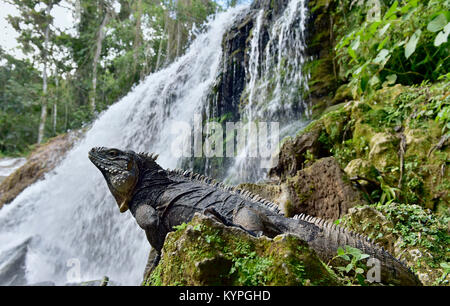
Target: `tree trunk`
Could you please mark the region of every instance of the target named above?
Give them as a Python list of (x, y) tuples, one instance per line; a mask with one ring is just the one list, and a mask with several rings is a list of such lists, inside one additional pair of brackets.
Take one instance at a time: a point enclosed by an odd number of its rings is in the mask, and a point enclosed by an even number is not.
[(133, 46), (134, 47), (133, 60), (134, 58), (133, 67), (133, 74), (136, 74), (136, 67), (137, 69), (139, 51), (141, 44), (141, 35), (142, 37), (141, 30), (141, 26), (142, 6), (142, 0), (138, 0), (136, 11), (136, 23), (135, 34), (135, 38)]
[[(38, 134), (38, 138), (37, 143), (40, 144), (44, 138), (45, 126), (47, 115), (47, 65), (48, 67), (47, 58), (48, 47), (50, 32), (50, 23), (48, 19), (47, 21), (48, 23), (45, 30), (45, 37), (43, 55), (43, 76), (42, 74), (43, 82), (43, 90), (42, 101), (40, 121), (39, 125)], [(53, 3), (50, 1), (46, 9), (46, 17), (49, 19)]]
[[(57, 114), (57, 109), (58, 95), (56, 95), (56, 96), (53, 103), (53, 121), (52, 119), (53, 127), (53, 135), (56, 135)], [(59, 81), (58, 77), (60, 77), (55, 73), (56, 78), (55, 81), (56, 89), (56, 93), (58, 93)]]
[(161, 65), (162, 50), (163, 46), (164, 37), (166, 34), (168, 27), (168, 13), (166, 12), (165, 16), (164, 27), (161, 39), (160, 40), (158, 51), (157, 60), (156, 64), (155, 71), (158, 71)]
[(91, 100), (90, 103), (91, 111), (95, 113), (96, 107), (96, 100), (97, 78), (97, 70), (98, 62), (101, 54), (103, 39), (104, 41), (105, 34), (104, 29), (107, 24), (109, 20), (109, 12), (107, 12), (100, 26), (97, 37), (96, 46), (96, 50), (93, 61), (92, 85), (93, 89), (92, 90)]

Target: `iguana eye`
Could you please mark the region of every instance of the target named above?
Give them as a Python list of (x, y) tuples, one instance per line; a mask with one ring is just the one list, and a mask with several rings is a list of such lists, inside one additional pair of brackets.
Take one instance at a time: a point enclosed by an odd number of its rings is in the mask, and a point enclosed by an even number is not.
[(118, 156), (118, 152), (116, 151), (110, 151), (109, 155), (110, 154), (113, 158), (114, 157)]

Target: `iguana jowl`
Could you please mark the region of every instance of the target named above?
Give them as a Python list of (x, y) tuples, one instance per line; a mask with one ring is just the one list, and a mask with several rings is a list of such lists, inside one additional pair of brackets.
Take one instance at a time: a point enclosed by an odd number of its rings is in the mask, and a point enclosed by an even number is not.
[(93, 148), (89, 153), (89, 158), (101, 172), (122, 213), (129, 209), (140, 227), (145, 231), (148, 241), (157, 254), (151, 266), (151, 270), (158, 264), (166, 235), (173, 230), (174, 226), (190, 221), (196, 212), (209, 214), (229, 225), (239, 226), (252, 234), (261, 234), (271, 237), (284, 233), (289, 233), (297, 236), (308, 243), (322, 260), (327, 261), (336, 256), (338, 247), (352, 246), (379, 260), (381, 265), (381, 282), (386, 283), (404, 285), (420, 285), (418, 278), (406, 266), (383, 249), (363, 236), (353, 233), (322, 219), (304, 215), (299, 215), (293, 218), (284, 217), (278, 209), (277, 205), (245, 191), (220, 184), (207, 177), (182, 170), (166, 171), (156, 163), (156, 156), (107, 148)]

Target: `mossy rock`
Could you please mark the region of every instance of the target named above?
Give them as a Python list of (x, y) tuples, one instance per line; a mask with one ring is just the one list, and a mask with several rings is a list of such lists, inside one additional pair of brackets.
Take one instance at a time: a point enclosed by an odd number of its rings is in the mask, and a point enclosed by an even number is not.
[(450, 255), (450, 237), (445, 219), (435, 216), (428, 210), (416, 205), (401, 204), (393, 202), (385, 204), (369, 205), (351, 208), (347, 215), (342, 218), (340, 224), (353, 231), (371, 238), (376, 243), (382, 246), (393, 255), (402, 259), (415, 272), (424, 285), (450, 285), (450, 275), (446, 275), (445, 271), (441, 264), (448, 262)]
[(270, 239), (264, 236), (257, 238), (238, 228), (225, 226), (221, 223), (197, 213), (192, 221), (179, 227), (177, 231), (168, 234), (163, 249), (160, 263), (147, 280), (143, 280), (145, 285), (235, 285), (239, 286), (270, 285), (337, 285), (338, 283), (334, 275), (308, 246), (298, 238), (290, 235), (283, 235)]

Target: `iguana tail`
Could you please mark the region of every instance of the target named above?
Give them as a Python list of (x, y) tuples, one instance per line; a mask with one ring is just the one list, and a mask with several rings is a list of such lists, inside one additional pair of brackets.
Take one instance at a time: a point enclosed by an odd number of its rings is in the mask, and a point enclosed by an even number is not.
[(303, 240), (307, 242), (311, 248), (315, 250), (318, 255), (325, 263), (336, 257), (338, 248), (348, 246), (356, 248), (369, 255), (368, 259), (372, 258), (374, 263), (373, 267), (379, 266), (379, 272), (381, 283), (408, 286), (418, 286), (422, 285), (420, 281), (414, 273), (402, 262), (394, 257), (383, 248), (375, 244), (369, 239), (362, 235), (352, 232), (327, 221), (322, 219), (301, 214), (291, 218), (285, 218), (276, 221), (271, 218), (274, 222), (280, 221), (285, 223), (285, 229), (289, 232), (298, 236)]

